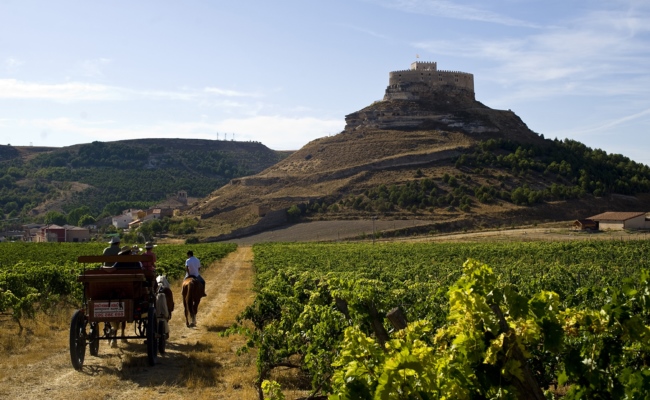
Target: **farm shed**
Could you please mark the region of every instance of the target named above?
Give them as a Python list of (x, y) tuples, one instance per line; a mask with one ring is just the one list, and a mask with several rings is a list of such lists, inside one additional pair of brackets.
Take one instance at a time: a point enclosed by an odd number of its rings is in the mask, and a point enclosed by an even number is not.
[(589, 219), (579, 219), (581, 220), (576, 220), (573, 224), (574, 229), (579, 230), (590, 230), (595, 231), (599, 230), (599, 223), (600, 222)]
[(646, 229), (646, 212), (607, 212), (587, 218), (590, 220), (598, 221), (600, 230), (613, 230), (636, 229)]

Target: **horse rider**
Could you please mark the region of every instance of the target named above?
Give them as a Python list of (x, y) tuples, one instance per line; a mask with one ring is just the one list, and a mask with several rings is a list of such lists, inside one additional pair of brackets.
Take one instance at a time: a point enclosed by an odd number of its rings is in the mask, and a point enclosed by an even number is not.
[(202, 296), (203, 297), (207, 296), (205, 292), (205, 281), (200, 274), (200, 270), (201, 266), (199, 259), (194, 256), (191, 250), (187, 252), (188, 258), (185, 263), (186, 271), (185, 279), (189, 277), (193, 277), (202, 284), (203, 293)]

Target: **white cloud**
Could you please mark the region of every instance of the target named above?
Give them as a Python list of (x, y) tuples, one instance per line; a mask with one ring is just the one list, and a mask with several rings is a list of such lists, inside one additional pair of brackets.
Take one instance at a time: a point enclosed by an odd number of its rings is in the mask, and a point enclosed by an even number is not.
[(366, 0), (384, 7), (404, 12), (454, 19), (486, 22), (509, 26), (513, 26), (534, 28), (538, 28), (539, 25), (526, 21), (516, 19), (497, 13), (491, 11), (446, 0)]
[[(480, 60), (482, 67), (480, 79), (484, 81), (490, 80), (509, 87), (521, 85), (543, 85), (537, 89), (549, 94), (548, 84), (555, 85), (550, 91), (560, 88), (591, 86), (594, 90), (598, 85), (604, 88), (602, 95), (612, 94), (610, 81), (623, 82), (645, 76), (650, 68), (650, 56), (647, 51), (647, 39), (638, 33), (642, 29), (638, 20), (648, 20), (645, 26), (650, 27), (650, 22), (646, 14), (631, 15), (623, 12), (606, 13), (600, 11), (593, 12), (574, 20), (562, 22), (563, 26), (537, 30), (532, 34), (516, 38), (458, 38), (452, 42), (437, 40), (415, 42), (413, 46), (431, 53), (462, 57)], [(639, 88), (629, 88), (637, 93)]]
[[(146, 100), (194, 101), (209, 102), (213, 95), (219, 96), (224, 94), (213, 90), (194, 90), (188, 89), (175, 91), (153, 90), (139, 90), (93, 83), (75, 82), (57, 83), (53, 84), (30, 82), (12, 79), (0, 79), (0, 99), (22, 99), (55, 101), (64, 103), (90, 101), (123, 101)], [(242, 107), (240, 103), (225, 101), (217, 101), (218, 106), (235, 107)], [(256, 94), (241, 94), (237, 96), (256, 96)], [(238, 92), (233, 92), (228, 95), (238, 97), (233, 94)]]
[(203, 91), (207, 93), (214, 94), (227, 97), (262, 97), (261, 93), (248, 92), (244, 92), (232, 90), (213, 87), (206, 87)]
[(360, 27), (347, 24), (337, 24), (335, 25), (346, 27), (350, 29), (355, 30), (364, 34), (377, 38), (386, 40), (390, 39), (389, 37), (383, 34), (379, 33), (375, 31)]
[(6, 59), (4, 63), (6, 72), (11, 73), (16, 72), (23, 64), (24, 66), (24, 62), (20, 60), (13, 57), (10, 57)]
[(650, 116), (650, 108), (649, 108), (636, 113), (627, 115), (611, 120), (600, 121), (596, 124), (589, 126), (581, 127), (577, 129), (572, 129), (569, 131), (558, 131), (557, 134), (568, 134), (580, 136), (581, 135), (603, 132), (607, 133), (611, 131), (611, 129), (625, 124), (629, 122), (644, 118), (645, 117)]
[(45, 84), (25, 82), (13, 79), (0, 79), (0, 99), (27, 99), (46, 100), (63, 101), (61, 102), (96, 100), (121, 100), (125, 99), (123, 91), (108, 86), (88, 83), (73, 82), (58, 84)]
[(88, 77), (95, 78), (104, 76), (103, 67), (109, 64), (112, 60), (105, 58), (99, 58), (97, 59), (85, 60), (81, 62), (80, 68), (83, 76)]

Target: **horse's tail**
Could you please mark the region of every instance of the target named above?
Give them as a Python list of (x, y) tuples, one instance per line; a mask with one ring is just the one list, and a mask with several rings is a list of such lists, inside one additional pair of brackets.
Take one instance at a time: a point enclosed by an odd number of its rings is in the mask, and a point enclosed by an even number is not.
[(183, 281), (182, 288), (182, 294), (183, 302), (185, 309), (187, 309), (191, 303), (190, 298), (191, 291), (192, 279), (186, 279)]

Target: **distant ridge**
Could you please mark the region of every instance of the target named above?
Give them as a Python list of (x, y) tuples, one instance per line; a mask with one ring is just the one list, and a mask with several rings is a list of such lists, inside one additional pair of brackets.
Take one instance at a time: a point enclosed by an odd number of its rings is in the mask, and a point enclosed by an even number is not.
[(186, 191), (191, 198), (203, 197), (232, 179), (259, 172), (286, 157), (286, 152), (276, 152), (257, 142), (246, 142), (193, 139), (133, 139), (113, 142), (95, 142), (57, 148), (0, 146), (0, 204), (6, 217), (25, 220), (37, 219), (49, 211), (67, 212), (80, 207), (89, 207), (94, 216), (100, 216), (109, 204), (155, 204), (180, 191)]

